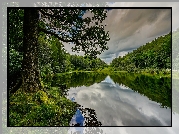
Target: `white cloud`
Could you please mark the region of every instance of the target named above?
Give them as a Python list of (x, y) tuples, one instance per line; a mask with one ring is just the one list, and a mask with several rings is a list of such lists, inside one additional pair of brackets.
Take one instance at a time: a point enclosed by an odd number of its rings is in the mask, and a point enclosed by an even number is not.
[(121, 56), (122, 57), (128, 53), (127, 51), (122, 51), (121, 53), (120, 51), (117, 57)]

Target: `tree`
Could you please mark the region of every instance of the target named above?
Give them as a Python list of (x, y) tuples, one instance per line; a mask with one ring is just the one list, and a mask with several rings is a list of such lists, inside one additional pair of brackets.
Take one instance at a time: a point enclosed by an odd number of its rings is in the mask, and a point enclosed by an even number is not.
[[(106, 18), (107, 10), (101, 9), (61, 9), (63, 8), (57, 9), (52, 9), (26, 8), (24, 9), (23, 32), (23, 49), (22, 78), (23, 90), (28, 91), (35, 92), (36, 90), (41, 89), (40, 79), (40, 75), (38, 59), (38, 43), (37, 43), (39, 35), (44, 33), (50, 36), (53, 36), (59, 39), (60, 41), (72, 43), (74, 44), (73, 51), (79, 51), (81, 50), (85, 52), (85, 55), (96, 58), (97, 54), (99, 54), (108, 49), (106, 45), (108, 40), (110, 40), (108, 32), (105, 32), (104, 27), (101, 23)], [(95, 16), (83, 18), (84, 12), (90, 12)]]
[[(9, 52), (8, 50), (9, 56), (9, 68), (8, 73), (10, 80), (8, 82), (8, 89), (12, 89), (20, 79), (21, 77), (20, 71), (21, 73), (21, 65), (23, 57), (22, 45), (23, 43), (23, 34), (22, 30), (23, 26), (23, 14), (24, 14), (22, 10), (10, 9), (12, 10), (8, 10), (9, 12), (8, 23), (9, 21), (9, 27), (8, 34), (9, 32), (8, 40), (8, 44)], [(19, 85), (18, 83), (17, 85)], [(17, 79), (14, 79), (15, 78)]]
[(23, 46), (23, 52), (24, 50), (23, 58), (23, 62), (22, 69), (23, 67), (22, 80), (23, 88), (27, 91), (36, 91), (36, 90), (41, 88), (40, 79), (40, 74), (38, 64), (38, 42), (37, 44), (39, 31), (38, 25), (39, 23), (39, 14), (37, 9), (32, 9), (26, 8), (28, 9), (24, 9), (24, 14), (23, 31), (24, 35)]

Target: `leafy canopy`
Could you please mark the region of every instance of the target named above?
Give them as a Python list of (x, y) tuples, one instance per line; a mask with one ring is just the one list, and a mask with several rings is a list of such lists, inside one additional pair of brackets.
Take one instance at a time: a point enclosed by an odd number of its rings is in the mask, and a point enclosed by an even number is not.
[[(39, 10), (40, 14), (40, 31), (41, 31), (48, 34), (53, 35), (59, 39), (60, 41), (67, 42), (74, 44), (76, 44), (72, 48), (73, 51), (77, 51), (78, 52), (82, 50), (85, 54), (90, 56), (94, 58), (96, 58), (99, 53), (100, 55), (103, 51), (108, 49), (107, 44), (106, 46), (108, 40), (110, 40), (109, 35), (109, 33), (104, 30), (104, 24), (101, 23), (106, 19), (107, 15), (107, 10), (103, 9), (78, 9), (74, 8), (76, 9), (41, 9)], [(91, 17), (85, 17), (86, 14), (90, 14)]]

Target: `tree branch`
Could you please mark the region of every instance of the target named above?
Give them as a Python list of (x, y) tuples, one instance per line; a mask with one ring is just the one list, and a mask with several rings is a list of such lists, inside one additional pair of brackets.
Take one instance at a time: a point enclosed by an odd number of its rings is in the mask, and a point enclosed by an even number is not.
[[(60, 15), (56, 15), (48, 13), (42, 10), (38, 10), (45, 16), (48, 16), (52, 18), (59, 19), (61, 20), (59, 21), (63, 21), (61, 22), (66, 21), (65, 17), (62, 16), (67, 15), (67, 14)], [(52, 10), (52, 12), (53, 12), (53, 11)]]
[(69, 40), (66, 40), (63, 38), (59, 36), (57, 35), (59, 34), (56, 34), (50, 31), (48, 31), (42, 28), (39, 28), (40, 31), (45, 33), (48, 34), (55, 36), (55, 37), (64, 42), (76, 42), (78, 41), (73, 39)]
[(58, 17), (62, 17), (59, 15), (53, 15), (43, 11), (44, 10), (39, 10), (42, 14), (46, 16), (55, 17), (55, 18)]

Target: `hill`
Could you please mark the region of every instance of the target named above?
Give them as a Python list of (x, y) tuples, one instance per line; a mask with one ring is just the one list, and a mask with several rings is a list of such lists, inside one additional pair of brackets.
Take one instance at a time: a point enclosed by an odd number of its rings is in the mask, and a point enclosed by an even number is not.
[(126, 55), (122, 57), (118, 56), (120, 57), (113, 59), (113, 60), (110, 65), (110, 66), (115, 68), (116, 70), (123, 71), (127, 71), (131, 72), (136, 71), (140, 69), (171, 69), (171, 31), (169, 34), (156, 38), (152, 41), (149, 43), (147, 43), (136, 49)]

